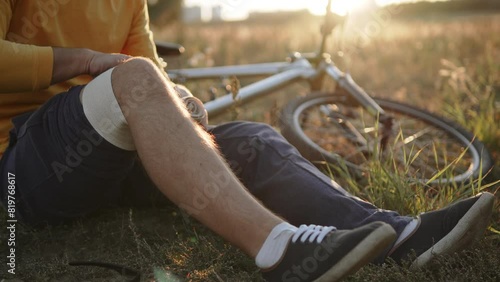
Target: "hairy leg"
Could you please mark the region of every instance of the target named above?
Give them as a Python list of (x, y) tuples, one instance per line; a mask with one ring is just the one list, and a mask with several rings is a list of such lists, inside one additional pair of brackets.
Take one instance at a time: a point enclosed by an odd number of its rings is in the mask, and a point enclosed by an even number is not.
[(255, 257), (271, 229), (283, 221), (266, 209), (248, 193), (231, 171), (219, 153), (210, 136), (192, 122), (171, 84), (150, 61), (136, 58), (116, 67), (112, 74), (113, 91), (130, 128), (136, 149), (145, 169), (152, 180), (169, 199), (189, 213), (205, 225), (252, 256)]
[(302, 157), (297, 150), (269, 125), (249, 122), (232, 122), (215, 127), (212, 131), (222, 153), (236, 174), (248, 190), (269, 209), (297, 227), (302, 224), (314, 224), (328, 226), (334, 226), (340, 229), (353, 229), (374, 221), (381, 221), (390, 224), (399, 234), (412, 219), (411, 217), (400, 216), (397, 212), (381, 209), (350, 194), (324, 174), (311, 163)]

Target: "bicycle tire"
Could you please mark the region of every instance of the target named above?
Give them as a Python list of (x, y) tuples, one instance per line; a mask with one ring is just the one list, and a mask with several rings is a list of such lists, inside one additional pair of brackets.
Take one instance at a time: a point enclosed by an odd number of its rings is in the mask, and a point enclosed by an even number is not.
[[(408, 177), (426, 184), (464, 183), (486, 175), (493, 165), (493, 161), (491, 155), (484, 145), (471, 133), (454, 122), (410, 105), (385, 99), (375, 98), (374, 100), (388, 113), (395, 117), (396, 125), (392, 127), (397, 137), (391, 142), (392, 154), (391, 165), (397, 169), (403, 169)], [(376, 118), (366, 112), (359, 104), (350, 102), (352, 98), (332, 93), (314, 93), (309, 95), (292, 100), (283, 108), (280, 118), (280, 127), (282, 135), (307, 159), (314, 163), (325, 162), (338, 165), (341, 161), (352, 172), (358, 173), (364, 169), (369, 157), (376, 154), (367, 152), (367, 147), (354, 149), (345, 147), (357, 147), (351, 142), (340, 139), (348, 139), (337, 124), (333, 123), (321, 114), (316, 108), (323, 105), (327, 107), (334, 107), (336, 114), (347, 120), (363, 133), (363, 137), (375, 144), (377, 140)], [(313, 124), (312, 129), (306, 128), (303, 123), (306, 119), (312, 119), (311, 115), (320, 119)], [(330, 128), (320, 128), (317, 122), (324, 123), (325, 119)], [(378, 152), (377, 156), (389, 154)], [(371, 130), (367, 130), (367, 126), (372, 126)], [(400, 164), (401, 159), (406, 162)], [(430, 174), (429, 170), (435, 171)], [(373, 145), (372, 150), (376, 150)], [(406, 142), (410, 143), (408, 147)]]

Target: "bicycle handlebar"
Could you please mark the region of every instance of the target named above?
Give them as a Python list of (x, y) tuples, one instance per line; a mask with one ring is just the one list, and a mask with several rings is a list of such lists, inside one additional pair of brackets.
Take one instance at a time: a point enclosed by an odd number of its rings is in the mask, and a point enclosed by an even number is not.
[(174, 43), (166, 42), (155, 41), (156, 49), (158, 55), (167, 57), (170, 56), (178, 56), (184, 53), (185, 49), (182, 45)]

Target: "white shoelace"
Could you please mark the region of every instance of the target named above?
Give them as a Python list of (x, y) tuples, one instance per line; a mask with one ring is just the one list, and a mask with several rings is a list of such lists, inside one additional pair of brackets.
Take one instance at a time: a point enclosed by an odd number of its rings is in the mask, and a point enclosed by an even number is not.
[(313, 242), (316, 238), (317, 243), (321, 243), (325, 236), (330, 232), (337, 229), (334, 227), (327, 227), (315, 225), (301, 225), (297, 231), (295, 233), (292, 238), (292, 242), (296, 242), (300, 237), (300, 242), (304, 242), (308, 239), (309, 242)]

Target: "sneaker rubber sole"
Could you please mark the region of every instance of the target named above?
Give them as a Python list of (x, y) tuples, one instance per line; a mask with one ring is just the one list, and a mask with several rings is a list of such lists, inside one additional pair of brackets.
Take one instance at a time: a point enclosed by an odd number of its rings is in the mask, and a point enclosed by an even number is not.
[(435, 257), (441, 255), (452, 253), (456, 251), (461, 250), (468, 246), (473, 241), (482, 235), (484, 231), (489, 224), (491, 217), (494, 201), (494, 195), (486, 192), (481, 194), (478, 199), (464, 215), (450, 232), (430, 248), (415, 259), (410, 266), (410, 269), (415, 269), (420, 268), (426, 265)]

